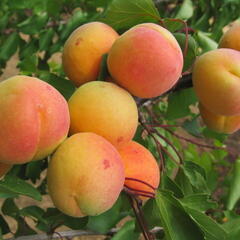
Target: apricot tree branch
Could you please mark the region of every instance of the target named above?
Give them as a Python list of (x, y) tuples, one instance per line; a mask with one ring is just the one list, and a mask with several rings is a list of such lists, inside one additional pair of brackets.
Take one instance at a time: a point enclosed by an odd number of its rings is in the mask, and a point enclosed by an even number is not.
[(127, 194), (129, 198), (130, 203), (136, 217), (138, 223), (141, 229), (145, 240), (152, 240), (154, 239), (152, 234), (148, 231), (147, 225), (144, 219), (143, 213), (141, 211), (141, 204), (140, 204), (138, 199), (133, 195), (131, 194), (132, 195)]
[(178, 134), (177, 134), (171, 130), (167, 128), (164, 129), (167, 131), (177, 138), (183, 140), (187, 142), (189, 142), (197, 146), (205, 148), (220, 150), (224, 150), (227, 151), (227, 148), (225, 147), (221, 147), (205, 144), (200, 143), (192, 139), (181, 136)]

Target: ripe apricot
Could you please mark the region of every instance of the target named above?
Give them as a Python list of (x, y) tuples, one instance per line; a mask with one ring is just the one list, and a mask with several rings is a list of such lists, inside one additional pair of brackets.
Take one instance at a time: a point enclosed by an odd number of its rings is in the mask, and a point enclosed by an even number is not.
[(111, 47), (113, 43), (119, 36), (117, 32), (109, 26), (103, 23), (99, 22), (91, 22), (81, 26), (74, 31), (70, 36), (66, 42), (64, 46), (62, 59), (63, 63), (64, 70), (69, 79), (77, 86), (87, 82), (96, 80), (100, 70), (100, 66), (102, 55), (108, 52)]
[(233, 116), (227, 116), (215, 114), (210, 111), (201, 104), (199, 104), (199, 107), (200, 113), (204, 123), (205, 123), (208, 128), (220, 133), (224, 133), (229, 134), (233, 133), (239, 129), (240, 127), (240, 117), (239, 115)]
[(144, 199), (149, 196), (154, 196), (155, 190), (158, 186), (160, 181), (160, 174), (159, 167), (155, 159), (149, 150), (140, 144), (134, 141), (130, 141), (130, 142), (126, 144), (119, 149), (118, 150), (121, 156), (123, 163), (125, 171), (125, 177), (126, 177), (124, 185), (130, 190), (134, 193), (140, 196)]
[(116, 201), (123, 187), (124, 179), (124, 171), (122, 162), (120, 156), (115, 147), (102, 137), (92, 133), (79, 133), (72, 136), (62, 143), (51, 158), (47, 173), (47, 180), (49, 193), (55, 206), (68, 215), (76, 217), (82, 217), (88, 215), (97, 215), (108, 210)]
[(36, 78), (25, 76), (15, 76), (0, 83), (0, 162), (8, 164), (18, 164), (41, 159), (52, 153), (55, 149), (66, 137), (69, 129), (70, 121), (67, 102), (57, 90), (47, 83)]
[(138, 123), (138, 112), (136, 104), (131, 95), (125, 90), (113, 83), (98, 81), (93, 81), (80, 86), (69, 100), (69, 108), (71, 121), (70, 132), (72, 134), (79, 132), (93, 132), (104, 137), (114, 145), (119, 146), (131, 140), (135, 133)]
[(196, 61), (194, 65), (193, 72), (193, 85), (200, 102), (209, 110), (213, 113), (220, 115), (240, 115), (240, 52), (232, 49), (216, 49), (203, 54)]
[(120, 36), (114, 43), (111, 49), (110, 49), (107, 61), (109, 71), (115, 82), (126, 89), (132, 94), (138, 97), (145, 98), (150, 98), (158, 96), (169, 90), (177, 81), (181, 75), (183, 64), (183, 57), (181, 49), (178, 43), (172, 34), (166, 29), (156, 24), (150, 23), (143, 23), (145, 24), (140, 24), (130, 29)]
[(240, 51), (240, 22), (235, 22), (228, 30), (225, 34), (223, 34), (222, 38), (220, 40), (219, 44), (219, 48), (229, 48), (234, 49)]

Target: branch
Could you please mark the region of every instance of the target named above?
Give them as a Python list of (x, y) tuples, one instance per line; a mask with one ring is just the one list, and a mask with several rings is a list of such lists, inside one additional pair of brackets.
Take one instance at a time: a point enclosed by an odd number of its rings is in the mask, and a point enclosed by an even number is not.
[[(50, 239), (59, 239), (61, 235), (62, 238), (67, 237), (74, 238), (72, 237), (83, 236), (88, 236), (92, 235), (98, 236), (103, 235), (95, 232), (87, 231), (76, 230), (72, 230), (70, 231), (66, 231), (55, 233), (52, 235), (43, 234), (39, 234), (27, 236), (23, 236), (15, 238), (9, 238), (5, 240), (48, 240), (50, 236)], [(105, 235), (111, 235), (117, 232), (120, 229), (115, 228), (111, 230), (106, 234)]]

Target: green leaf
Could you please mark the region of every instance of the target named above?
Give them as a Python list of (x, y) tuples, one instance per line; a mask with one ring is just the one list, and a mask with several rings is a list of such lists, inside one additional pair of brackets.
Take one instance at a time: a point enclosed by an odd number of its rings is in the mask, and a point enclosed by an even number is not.
[(223, 227), (228, 234), (227, 240), (234, 240), (239, 239), (240, 235), (240, 218), (238, 215), (238, 218), (234, 219), (228, 219), (228, 220), (224, 225), (223, 223)]
[(9, 20), (9, 13), (6, 13), (5, 15), (0, 18), (0, 31), (1, 31), (6, 28), (7, 25)]
[(139, 238), (139, 233), (134, 232), (135, 226), (135, 224), (133, 220), (131, 221), (127, 221), (121, 228), (111, 239), (114, 240), (127, 240), (125, 239), (138, 240)]
[(29, 5), (31, 1), (32, 0), (13, 0), (9, 1), (9, 8), (18, 9), (25, 9), (31, 6), (29, 6)]
[(202, 130), (200, 125), (199, 122), (198, 116), (197, 116), (189, 120), (188, 118), (186, 121), (185, 120), (182, 126), (186, 131), (194, 136), (199, 137), (201, 134), (201, 130)]
[(233, 210), (234, 207), (237, 202), (240, 198), (240, 183), (239, 185), (240, 179), (240, 158), (238, 158), (234, 164), (233, 175), (230, 186), (229, 195), (228, 193), (227, 208), (229, 210)]
[[(155, 200), (153, 199), (149, 199), (143, 206), (143, 211), (144, 217), (147, 221), (148, 228), (151, 229), (157, 226), (161, 226), (161, 220), (158, 213), (158, 207)], [(141, 231), (139, 224), (136, 224), (135, 230), (136, 228), (139, 231)]]
[(183, 23), (179, 21), (175, 21), (175, 19), (169, 18), (165, 18), (163, 19), (162, 19), (164, 23), (164, 25), (168, 30), (172, 32), (176, 32), (176, 31), (184, 28), (184, 27)]
[(182, 168), (180, 168), (176, 177), (175, 180), (178, 185), (181, 189), (184, 194), (184, 195), (188, 195), (193, 194), (193, 188), (188, 178), (185, 174)]
[(175, 197), (180, 198), (184, 197), (183, 196), (183, 193), (179, 186), (178, 186), (176, 182), (175, 182), (165, 174), (165, 175), (162, 176), (161, 181), (161, 188), (165, 190), (171, 191), (173, 192)]
[(217, 42), (216, 42), (208, 36), (208, 34), (204, 32), (198, 31), (194, 36), (198, 43), (200, 48), (202, 49), (202, 52), (200, 53), (204, 53), (208, 51), (216, 49), (218, 46)]
[(209, 190), (207, 186), (206, 179), (206, 175), (205, 171), (202, 167), (195, 163), (190, 161), (185, 161), (183, 167), (182, 166), (185, 175), (187, 176), (191, 184), (197, 192), (204, 193), (209, 193)]
[(185, 209), (196, 223), (201, 229), (204, 233), (205, 237), (206, 240), (227, 240), (227, 233), (219, 224), (209, 217), (203, 213), (194, 209), (186, 207), (185, 208)]
[(195, 103), (198, 101), (194, 91), (192, 88), (187, 88), (189, 89), (184, 89), (173, 93), (169, 95), (168, 100), (168, 107), (167, 111), (166, 116), (169, 120), (171, 120), (184, 117), (190, 114), (191, 112), (189, 107), (190, 105)]
[(30, 35), (36, 34), (45, 26), (48, 19), (48, 17), (46, 13), (43, 13), (39, 15), (35, 15), (33, 16), (28, 18), (22, 22), (17, 25), (18, 29), (23, 33)]
[(75, 90), (76, 89), (74, 85), (73, 85), (71, 81), (67, 80), (66, 79), (51, 73), (47, 72), (41, 72), (39, 78), (40, 76), (40, 79), (45, 81), (54, 87), (68, 100), (71, 96)]
[[(187, 53), (185, 57), (184, 56), (184, 61), (183, 72), (189, 69), (192, 65), (197, 55), (197, 49), (198, 47), (196, 42), (192, 36), (188, 35), (188, 44)], [(185, 49), (186, 35), (182, 33), (175, 33), (174, 36), (178, 42), (182, 50), (183, 53)]]
[(192, 144), (189, 144), (186, 150), (185, 152), (184, 150), (184, 155), (187, 160), (188, 158), (188, 161), (191, 161), (202, 167), (205, 171), (206, 175), (209, 175), (212, 169), (212, 163), (215, 159), (215, 158), (211, 152), (205, 152), (199, 153), (199, 150), (196, 145)]
[(58, 16), (61, 9), (62, 8), (63, 0), (48, 0), (47, 3), (47, 11), (48, 15), (54, 16), (56, 17)]
[(30, 39), (30, 40), (27, 44), (24, 40), (22, 46), (20, 46), (20, 51), (19, 55), (20, 59), (23, 59), (23, 61), (26, 57), (26, 59), (30, 57), (35, 54), (38, 50), (37, 40), (35, 39)]
[(81, 219), (64, 215), (63, 219), (64, 225), (74, 230), (78, 230), (86, 227), (86, 226), (88, 222), (88, 217), (81, 218)]
[(29, 206), (24, 208), (19, 211), (19, 214), (24, 217), (27, 216), (32, 218), (36, 220), (42, 221), (44, 222), (45, 220), (45, 222), (47, 221), (43, 218), (44, 210), (37, 206)]
[(158, 191), (156, 197), (156, 201), (158, 208), (158, 213), (161, 219), (161, 222), (165, 232), (166, 240), (193, 240), (193, 235), (195, 240), (203, 240), (203, 236), (202, 233), (196, 224), (192, 220), (185, 211), (177, 199), (173, 197), (171, 193), (164, 191)]
[(20, 236), (35, 235), (36, 233), (28, 224), (26, 221), (23, 220), (25, 219), (20, 217), (17, 222), (18, 222), (18, 228), (16, 233), (14, 234), (16, 238), (17, 237)]
[(119, 222), (119, 220), (124, 216), (121, 216), (120, 211), (122, 202), (120, 197), (110, 210), (109, 210), (103, 213), (98, 216), (89, 217), (89, 221), (87, 225), (87, 226), (89, 229), (103, 234), (107, 232)]
[(127, 29), (135, 25), (140, 23), (151, 22), (157, 22), (161, 19), (158, 12), (154, 5), (153, 1), (151, 0), (113, 0), (109, 5), (104, 14), (104, 15), (103, 19), (99, 19), (110, 25), (114, 28), (118, 30), (121, 29)]
[(25, 58), (20, 62), (18, 62), (20, 63), (16, 66), (21, 69), (20, 70), (26, 74), (36, 73), (37, 72), (38, 58), (36, 55), (31, 55)]
[(5, 220), (1, 214), (0, 217), (0, 229), (2, 234), (6, 234), (10, 232), (10, 229), (7, 222)]
[(204, 212), (208, 210), (209, 209), (213, 209), (217, 208), (217, 203), (209, 199), (209, 196), (210, 195), (202, 193), (204, 194), (199, 193), (201, 194), (195, 194), (186, 196), (180, 200), (183, 206), (185, 206), (194, 209)]
[(183, 3), (182, 3), (180, 8), (175, 17), (176, 18), (184, 19), (188, 19), (192, 17), (194, 12), (194, 8), (193, 3), (191, 0), (184, 0)]
[(19, 210), (13, 199), (6, 199), (3, 204), (2, 207), (2, 211), (4, 215), (10, 216), (15, 219), (17, 219), (19, 216)]
[(0, 188), (2, 188), (13, 192), (14, 193), (28, 196), (36, 200), (40, 201), (42, 198), (41, 194), (31, 185), (25, 181), (12, 175), (6, 175), (4, 179), (0, 181)]
[(26, 167), (26, 171), (25, 175), (26, 177), (31, 179), (33, 183), (36, 183), (37, 180), (40, 179), (40, 176), (43, 169), (44, 163), (45, 165), (44, 161), (40, 160), (41, 161), (32, 161), (28, 163)]
[(13, 33), (7, 37), (5, 41), (1, 44), (0, 55), (0, 60), (7, 61), (16, 51), (18, 47), (20, 38), (19, 39), (19, 34), (16, 32)]
[(207, 9), (206, 10), (198, 20), (194, 23), (193, 24), (193, 28), (196, 29), (203, 31), (207, 31), (209, 28), (209, 20), (211, 17), (210, 11), (211, 10)]
[(51, 28), (41, 33), (39, 37), (39, 51), (47, 50), (49, 47), (51, 43), (55, 33), (53, 29)]

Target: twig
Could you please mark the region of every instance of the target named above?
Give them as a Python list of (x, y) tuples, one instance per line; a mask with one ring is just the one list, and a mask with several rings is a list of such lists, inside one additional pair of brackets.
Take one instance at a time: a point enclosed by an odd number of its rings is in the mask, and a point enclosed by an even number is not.
[[(52, 236), (51, 234), (51, 239), (59, 239), (59, 234), (63, 237), (61, 238), (67, 237), (74, 238), (72, 237), (81, 236), (87, 236), (94, 235), (98, 236), (99, 235), (104, 235), (95, 232), (89, 231), (71, 230), (73, 231), (65, 231), (56, 233), (56, 231)], [(5, 240), (45, 240), (49, 239), (49, 235), (47, 234), (35, 234), (37, 235), (23, 236), (15, 238), (9, 238)], [(116, 233), (119, 229), (112, 229), (105, 235), (108, 235)]]
[(187, 22), (181, 19), (167, 19), (170, 21), (175, 22), (179, 22), (183, 24), (184, 26), (184, 31), (186, 36), (184, 49), (183, 53), (183, 57), (186, 57), (188, 49), (189, 36), (188, 33), (188, 27)]
[(136, 217), (138, 223), (142, 231), (143, 235), (145, 239), (146, 240), (153, 240), (152, 236), (148, 230), (146, 224), (147, 223), (143, 220), (143, 216), (139, 211), (139, 209), (141, 209), (140, 203), (139, 202), (134, 195), (131, 195), (127, 194), (129, 198), (130, 203)]
[(224, 147), (220, 147), (211, 145), (205, 144), (200, 143), (192, 139), (181, 136), (175, 133), (171, 130), (167, 128), (165, 130), (172, 134), (174, 136), (187, 142), (189, 142), (200, 147), (214, 149), (224, 150), (226, 151), (228, 150)]
[(140, 112), (139, 114), (139, 121), (140, 123), (150, 136), (151, 136), (155, 143), (157, 148), (158, 154), (160, 158), (161, 162), (161, 166), (163, 167), (162, 170), (164, 170), (164, 158), (162, 154), (162, 150), (164, 149), (161, 144), (158, 140), (154, 135), (151, 130), (147, 125), (145, 125), (142, 114)]

